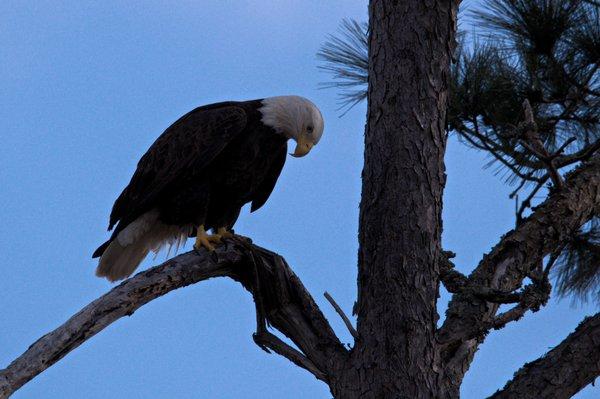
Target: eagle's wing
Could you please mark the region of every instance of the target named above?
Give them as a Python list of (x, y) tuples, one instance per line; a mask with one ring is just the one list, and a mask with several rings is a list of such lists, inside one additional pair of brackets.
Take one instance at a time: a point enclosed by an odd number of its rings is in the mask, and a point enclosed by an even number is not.
[(211, 109), (198, 108), (183, 116), (169, 127), (152, 145), (139, 161), (137, 168), (129, 184), (124, 190), (114, 204), (110, 218), (109, 231), (119, 220), (127, 224), (141, 214), (148, 211), (157, 197), (173, 183), (188, 173), (190, 168), (198, 171), (210, 164), (219, 153), (245, 128), (247, 121), (246, 113), (242, 108), (232, 105)]
[(254, 212), (263, 206), (269, 197), (273, 190), (279, 176), (283, 168), (287, 155), (287, 151), (285, 150), (280, 151), (276, 158), (274, 159), (267, 175), (253, 196), (251, 207), (251, 212)]

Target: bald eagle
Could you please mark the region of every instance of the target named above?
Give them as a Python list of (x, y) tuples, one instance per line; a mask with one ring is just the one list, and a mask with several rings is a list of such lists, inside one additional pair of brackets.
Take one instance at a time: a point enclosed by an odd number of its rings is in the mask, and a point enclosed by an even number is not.
[(298, 96), (281, 96), (241, 102), (223, 102), (198, 107), (174, 122), (151, 146), (140, 160), (130, 182), (115, 202), (110, 215), (109, 230), (114, 229), (111, 237), (94, 252), (93, 258), (101, 257), (95, 275), (114, 281), (129, 277), (150, 251), (157, 252), (164, 246), (177, 246), (188, 237), (195, 237), (195, 247), (211, 250), (224, 238), (233, 236), (231, 230), (245, 204), (250, 203), (252, 212), (263, 206), (272, 192), (286, 159), (288, 138), (296, 142), (295, 151), (290, 155), (300, 157), (305, 156), (320, 139), (325, 125), (321, 113), (311, 101)]

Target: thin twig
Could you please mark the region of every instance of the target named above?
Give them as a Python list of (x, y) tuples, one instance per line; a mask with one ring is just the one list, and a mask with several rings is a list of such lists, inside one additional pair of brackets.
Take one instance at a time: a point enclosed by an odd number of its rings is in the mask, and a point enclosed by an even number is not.
[(600, 150), (600, 140), (597, 140), (596, 142), (590, 145), (575, 153), (557, 158), (556, 163), (557, 167), (561, 168), (572, 164), (580, 161), (584, 161), (588, 159), (593, 156), (596, 151)]
[(508, 310), (498, 315), (491, 321), (490, 327), (496, 330), (502, 329), (504, 327), (510, 322), (517, 321), (522, 318), (529, 309), (520, 304), (519, 304)]
[(473, 138), (469, 137), (469, 133), (481, 140), (481, 137), (478, 137), (473, 131), (469, 129), (464, 129), (469, 131), (467, 133), (464, 131), (460, 131), (461, 137), (468, 141), (471, 145), (482, 150), (488, 151), (495, 159), (501, 163), (517, 176), (525, 180), (538, 182), (540, 180), (534, 176), (531, 176), (531, 174), (525, 174), (520, 171), (517, 166), (511, 163), (505, 159), (499, 154), (490, 146), (487, 143), (479, 145)]
[(549, 278), (549, 274), (556, 261), (557, 261), (564, 248), (567, 244), (562, 244), (564, 245), (559, 246), (556, 250), (552, 252), (548, 261), (547, 265), (545, 266), (542, 278), (543, 281), (547, 281)]
[[(509, 199), (511, 199), (515, 198), (520, 190), (524, 187), (528, 180), (522, 179), (517, 188), (510, 193), (509, 195)], [(531, 175), (533, 172), (529, 174)]]
[(555, 187), (560, 190), (564, 187), (564, 182), (555, 164), (554, 159), (561, 153), (557, 152), (555, 155), (550, 155), (544, 146), (541, 139), (539, 137), (533, 111), (530, 102), (526, 99), (523, 103), (523, 109), (525, 116), (525, 121), (521, 124), (523, 131), (521, 139), (521, 145), (541, 161), (545, 166)]
[(539, 151), (527, 142), (523, 140), (521, 143), (522, 146), (537, 158), (543, 161), (547, 160), (549, 157), (548, 155)]
[(545, 175), (543, 180), (538, 183), (535, 188), (531, 191), (526, 199), (522, 201), (516, 215), (516, 221), (517, 227), (523, 220), (523, 214), (526, 209), (531, 207), (531, 201), (533, 198), (543, 186), (547, 180), (549, 176)]
[(358, 333), (354, 327), (352, 326), (351, 322), (340, 307), (333, 298), (328, 292), (324, 292), (324, 296), (329, 302), (344, 322), (347, 328), (355, 340), (358, 340)]
[(577, 140), (576, 139), (575, 137), (571, 137), (563, 143), (555, 153), (551, 155), (552, 160), (553, 159), (556, 158), (561, 155), (561, 154), (565, 149), (565, 148), (573, 142)]

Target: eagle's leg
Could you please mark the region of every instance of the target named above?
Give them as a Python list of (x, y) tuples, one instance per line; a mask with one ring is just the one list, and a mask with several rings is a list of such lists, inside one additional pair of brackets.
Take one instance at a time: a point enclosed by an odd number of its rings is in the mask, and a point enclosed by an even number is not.
[(197, 232), (196, 239), (194, 247), (197, 249), (204, 247), (211, 252), (215, 250), (213, 243), (217, 244), (221, 242), (222, 237), (219, 233), (210, 235), (206, 233), (204, 225), (198, 226)]
[(236, 235), (234, 233), (228, 230), (224, 227), (221, 227), (217, 229), (217, 235), (222, 236), (220, 237), (224, 239), (228, 238), (232, 238)]

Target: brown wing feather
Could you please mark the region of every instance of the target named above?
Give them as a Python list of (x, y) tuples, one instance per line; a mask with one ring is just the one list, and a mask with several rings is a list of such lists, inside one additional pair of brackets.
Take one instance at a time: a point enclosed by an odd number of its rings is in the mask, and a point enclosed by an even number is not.
[(116, 201), (111, 212), (109, 230), (118, 222), (122, 221), (121, 225), (126, 225), (138, 216), (152, 208), (157, 197), (174, 182), (183, 177), (193, 168), (196, 173), (206, 167), (227, 145), (238, 134), (245, 129), (247, 121), (246, 113), (242, 108), (230, 105), (218, 108), (208, 109), (200, 107), (183, 116), (169, 127), (153, 144), (140, 160), (136, 170), (129, 184), (124, 190)]

